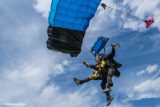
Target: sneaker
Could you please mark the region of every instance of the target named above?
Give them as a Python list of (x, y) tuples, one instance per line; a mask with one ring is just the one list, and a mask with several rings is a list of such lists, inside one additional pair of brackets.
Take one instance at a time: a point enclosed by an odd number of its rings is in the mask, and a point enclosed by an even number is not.
[(110, 95), (107, 99), (107, 105), (105, 106), (109, 106), (111, 103), (113, 99), (112, 95), (111, 97)]
[(80, 80), (74, 77), (73, 80), (77, 83), (75, 84), (80, 85)]
[(104, 94), (106, 92), (111, 92), (111, 89), (107, 87), (103, 90)]

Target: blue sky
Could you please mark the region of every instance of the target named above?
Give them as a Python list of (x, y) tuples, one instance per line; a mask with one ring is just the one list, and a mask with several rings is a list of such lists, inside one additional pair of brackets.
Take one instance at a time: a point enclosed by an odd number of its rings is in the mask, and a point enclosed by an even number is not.
[(127, 17), (126, 15), (117, 13), (108, 9), (104, 10), (100, 7), (99, 7), (95, 16), (91, 21), (90, 25), (86, 32), (81, 54), (76, 58), (72, 58), (68, 55), (47, 50), (46, 46), (48, 22), (47, 19), (51, 0), (32, 0), (34, 1), (23, 0), (16, 2), (13, 0), (1, 0), (0, 7), (0, 75), (0, 105), (8, 103), (24, 103), (24, 105), (16, 106), (29, 107), (105, 107), (105, 97), (102, 92), (99, 85), (101, 81), (93, 81), (78, 87), (73, 81), (71, 77), (75, 76), (79, 78), (84, 78), (91, 74), (93, 70), (85, 68), (81, 63), (84, 59), (89, 61), (91, 63), (95, 63), (93, 57), (90, 53), (90, 48), (95, 41), (97, 37), (103, 35), (111, 38), (108, 45), (107, 43), (107, 50), (109, 53), (110, 49), (109, 44), (112, 42), (118, 42), (122, 46), (117, 51), (116, 59), (124, 65), (120, 70), (122, 74), (120, 78), (114, 78), (114, 86), (111, 93), (114, 98), (111, 107), (160, 107), (160, 60), (159, 56), (160, 50), (160, 24), (160, 1), (156, 0), (152, 1), (148, 0), (139, 0), (129, 1), (131, 0), (116, 1), (116, 0), (104, 2), (114, 7), (141, 17), (144, 18), (151, 15), (155, 17), (155, 22), (150, 29), (146, 29), (143, 23)]

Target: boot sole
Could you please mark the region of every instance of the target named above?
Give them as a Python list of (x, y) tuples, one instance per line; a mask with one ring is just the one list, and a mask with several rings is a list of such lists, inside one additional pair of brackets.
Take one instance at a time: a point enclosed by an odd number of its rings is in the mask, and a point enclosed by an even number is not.
[(73, 78), (74, 82), (78, 85), (80, 85), (77, 81), (77, 79), (75, 78)]
[(113, 99), (113, 96), (109, 102), (108, 102), (106, 106), (109, 106), (111, 103)]

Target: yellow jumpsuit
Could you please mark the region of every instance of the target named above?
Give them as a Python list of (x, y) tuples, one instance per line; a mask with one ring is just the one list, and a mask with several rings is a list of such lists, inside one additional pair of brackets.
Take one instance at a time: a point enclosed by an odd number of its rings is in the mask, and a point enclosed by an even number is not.
[(101, 69), (103, 69), (104, 68), (106, 63), (104, 62), (106, 61), (101, 61), (97, 66), (96, 64), (96, 68), (94, 72), (93, 70), (93, 74), (89, 76), (89, 79), (94, 80), (101, 78), (101, 73), (100, 75)]

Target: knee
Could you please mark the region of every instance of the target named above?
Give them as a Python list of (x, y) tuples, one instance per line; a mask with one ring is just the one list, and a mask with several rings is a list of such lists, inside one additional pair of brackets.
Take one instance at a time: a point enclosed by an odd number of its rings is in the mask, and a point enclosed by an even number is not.
[(92, 75), (88, 77), (90, 78), (88, 79), (94, 80), (98, 77), (96, 75)]
[(111, 87), (113, 87), (113, 83), (111, 83), (107, 84)]
[(101, 84), (100, 85), (102, 90), (104, 90), (106, 87), (106, 83), (105, 82), (101, 82)]

